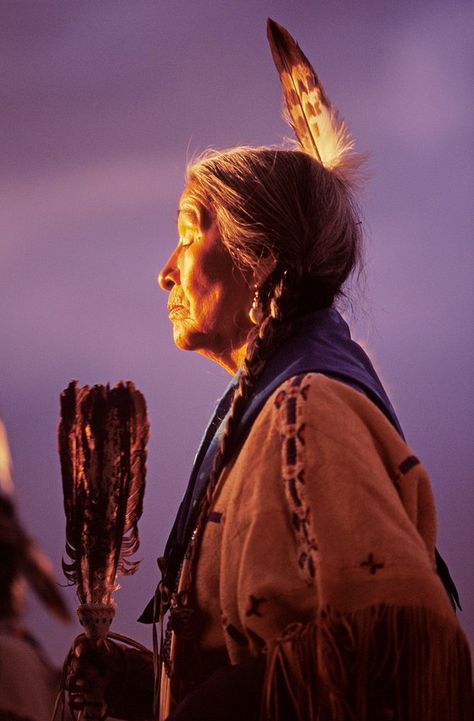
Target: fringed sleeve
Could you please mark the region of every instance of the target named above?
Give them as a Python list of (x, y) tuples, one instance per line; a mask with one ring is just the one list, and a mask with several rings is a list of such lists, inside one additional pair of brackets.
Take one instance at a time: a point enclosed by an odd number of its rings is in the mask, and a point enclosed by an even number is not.
[(290, 625), (283, 636), (269, 648), (263, 698), (262, 719), (276, 721), (473, 721), (472, 683), (468, 645), (461, 629), (429, 609), (418, 607), (391, 606), (380, 603), (371, 607), (342, 615), (332, 609), (322, 610), (313, 623)]
[(383, 415), (364, 395), (338, 382), (313, 373), (289, 379), (268, 399), (226, 480), (228, 498), (222, 506), (225, 518), (220, 566), (220, 591), (222, 624), (231, 661), (236, 664), (263, 651), (267, 660), (262, 705), (262, 720), (271, 721), (472, 721), (472, 682), (469, 647), (435, 569), (436, 518), (430, 483), (425, 469)]

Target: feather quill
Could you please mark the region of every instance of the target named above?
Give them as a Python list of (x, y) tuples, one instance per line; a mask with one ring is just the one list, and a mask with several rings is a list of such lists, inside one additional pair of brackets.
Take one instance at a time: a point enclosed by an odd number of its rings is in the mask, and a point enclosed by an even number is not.
[(76, 584), (78, 598), (82, 604), (111, 605), (113, 592), (117, 589), (116, 575), (132, 575), (136, 570), (139, 562), (129, 560), (139, 547), (138, 520), (142, 514), (146, 467), (146, 448), (149, 432), (145, 401), (142, 395), (130, 382), (117, 384), (113, 389), (108, 386), (78, 387), (74, 380), (61, 395), (61, 419), (58, 435), (66, 521), (66, 552), (70, 562), (63, 560), (64, 573), (71, 584)]
[(301, 149), (312, 156), (325, 167), (347, 175), (358, 169), (365, 157), (354, 152), (355, 142), (346, 125), (330, 102), (314, 69), (294, 39), (283, 26), (268, 18), (267, 25), (267, 35), (274, 62), (278, 72), (289, 117), (287, 119), (293, 129)]

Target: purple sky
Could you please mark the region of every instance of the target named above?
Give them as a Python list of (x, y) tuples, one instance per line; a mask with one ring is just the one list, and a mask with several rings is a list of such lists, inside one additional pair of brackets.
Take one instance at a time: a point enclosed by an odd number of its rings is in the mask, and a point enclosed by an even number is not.
[[(119, 612), (114, 628), (151, 644), (150, 630), (134, 622), (157, 583), (156, 557), (161, 553), (206, 419), (228, 379), (224, 371), (196, 355), (174, 349), (163, 294), (154, 280), (176, 239), (175, 216), (187, 157), (209, 146), (222, 147), (240, 144), (277, 144), (291, 133), (280, 118), (281, 92), (266, 42), (265, 21), (268, 14), (288, 27), (318, 70), (328, 93), (347, 120), (362, 150), (370, 150), (370, 180), (362, 197), (367, 237), (367, 274), (357, 298), (353, 333), (365, 343), (392, 397), (410, 444), (430, 471), (438, 504), (439, 545), (458, 584), (464, 608), (461, 620), (468, 633), (474, 626), (472, 436), (474, 399), (472, 377), (473, 282), (472, 219), (472, 3), (394, 2), (390, 0), (335, 0), (329, 3), (254, 0), (181, 2), (121, 1), (27, 2), (0, 4), (3, 157), (0, 164), (2, 208), (0, 223), (0, 410), (10, 437), (21, 516), (60, 570), (65, 528), (56, 440), (59, 394), (72, 377), (89, 384), (132, 379), (147, 397), (152, 427), (145, 508), (141, 526), (143, 566), (116, 596)], [(31, 599), (29, 620), (53, 658), (59, 662), (79, 628), (56, 625)]]

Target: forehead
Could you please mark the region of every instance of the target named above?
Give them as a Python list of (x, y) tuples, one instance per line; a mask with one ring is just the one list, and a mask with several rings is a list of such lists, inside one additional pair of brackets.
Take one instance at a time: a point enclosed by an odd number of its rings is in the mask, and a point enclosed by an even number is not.
[(177, 216), (178, 226), (182, 224), (190, 224), (195, 226), (202, 230), (208, 229), (212, 224), (213, 220), (213, 216), (210, 210), (202, 205), (194, 196), (187, 186), (181, 195), (177, 212)]
[(198, 205), (194, 199), (189, 194), (186, 189), (180, 197), (177, 213), (177, 218), (178, 224), (182, 222), (190, 222), (197, 225), (200, 225), (200, 210)]

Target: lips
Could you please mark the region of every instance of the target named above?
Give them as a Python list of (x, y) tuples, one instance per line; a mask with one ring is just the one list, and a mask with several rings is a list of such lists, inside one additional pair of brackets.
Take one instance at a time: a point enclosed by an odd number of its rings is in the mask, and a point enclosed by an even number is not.
[(182, 305), (178, 303), (169, 303), (168, 306), (168, 315), (171, 320), (184, 317), (187, 313), (186, 308)]

